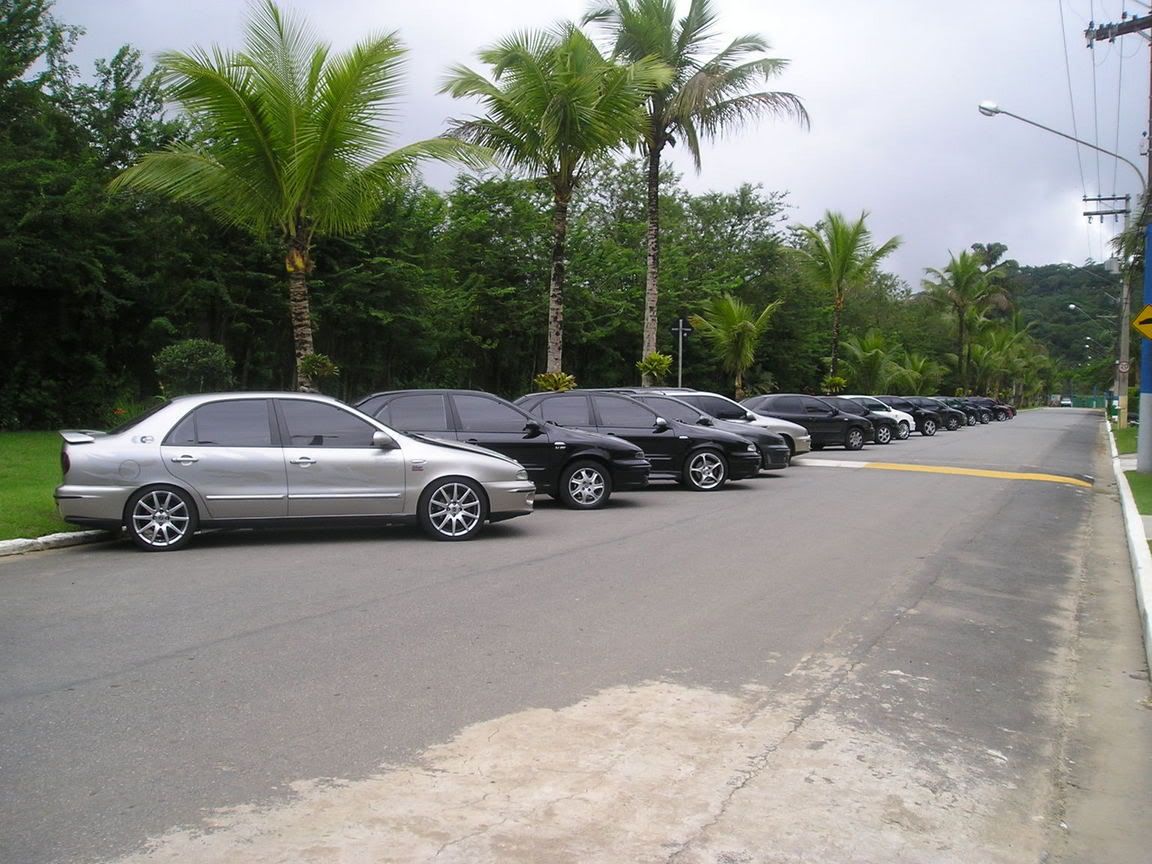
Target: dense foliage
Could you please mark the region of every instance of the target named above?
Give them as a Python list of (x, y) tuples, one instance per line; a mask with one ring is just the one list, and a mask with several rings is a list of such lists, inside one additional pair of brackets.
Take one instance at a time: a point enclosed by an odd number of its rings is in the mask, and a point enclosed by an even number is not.
[[(197, 338), (224, 346), (238, 389), (287, 388), (294, 384), (295, 360), (281, 237), (225, 228), (198, 209), (144, 192), (109, 193), (110, 181), (147, 151), (203, 137), (198, 126), (164, 114), (161, 85), (129, 47), (84, 76), (69, 64), (69, 50), (80, 34), (50, 17), (50, 0), (0, 0), (0, 248), (7, 265), (0, 289), (0, 429), (102, 424), (162, 392), (154, 358), (170, 346)], [(410, 179), (391, 184), (365, 228), (337, 237), (316, 237), (309, 280), (315, 351), (330, 358), (339, 372), (318, 382), (322, 390), (347, 399), (394, 387), (463, 386), (517, 397), (546, 369), (548, 293), (552, 262), (552, 190), (546, 183), (498, 173), (471, 172), (442, 192)], [(965, 375), (969, 388), (1034, 400), (1051, 391), (1105, 389), (1111, 381), (1116, 305), (1117, 279), (1096, 265), (1025, 268), (1005, 259), (1000, 244), (975, 244), (981, 272), (994, 274), (995, 292), (976, 294), (963, 307), (941, 302), (877, 268), (843, 297), (838, 375), (850, 390), (956, 391)], [(787, 195), (748, 184), (732, 191), (690, 195), (667, 169), (661, 179), (660, 325), (656, 349), (674, 357), (677, 343), (669, 328), (677, 318), (709, 314), (725, 296), (754, 312), (774, 308), (750, 353), (742, 347), (737, 365), (695, 333), (685, 341), (684, 383), (732, 393), (736, 365), (747, 393), (777, 389), (818, 392), (829, 374), (835, 293), (804, 266), (804, 232), (787, 224)], [(567, 235), (563, 371), (585, 386), (638, 384), (645, 295), (648, 168), (641, 157), (592, 163), (572, 197)]]

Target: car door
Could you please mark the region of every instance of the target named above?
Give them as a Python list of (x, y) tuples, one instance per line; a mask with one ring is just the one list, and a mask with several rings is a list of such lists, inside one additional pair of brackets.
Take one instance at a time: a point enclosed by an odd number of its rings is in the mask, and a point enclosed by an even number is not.
[(196, 491), (204, 502), (208, 519), (257, 519), (283, 517), (287, 514), (287, 479), (283, 451), (274, 435), (270, 399), (241, 399), (219, 400), (199, 406), (177, 424), (163, 441), (160, 449), (165, 466), (172, 475)]
[(848, 416), (822, 400), (812, 396), (800, 396), (800, 400), (805, 414), (808, 419), (806, 424), (811, 431), (814, 439), (819, 438), (820, 442), (826, 445), (833, 444), (842, 444), (846, 439), (846, 430), (849, 423)]
[(426, 435), (447, 440), (457, 440), (457, 435), (451, 422), (446, 394), (440, 392), (418, 393), (413, 392), (400, 394), (389, 397), (373, 411), (365, 411), (388, 427), (400, 431)]
[(641, 448), (651, 464), (653, 473), (674, 473), (679, 472), (688, 444), (687, 436), (681, 437), (672, 429), (670, 424), (658, 424), (659, 415), (651, 409), (627, 397), (604, 393), (591, 395), (597, 422), (596, 431), (624, 439)]
[(404, 512), (405, 458), (401, 448), (383, 449), (372, 442), (378, 428), (350, 411), (333, 403), (301, 399), (277, 399), (276, 404), (281, 425), (288, 482), (288, 515), (295, 517), (342, 517), (382, 515)]
[(541, 488), (552, 488), (557, 471), (566, 454), (562, 446), (558, 451), (546, 430), (540, 427), (535, 418), (491, 395), (453, 393), (450, 397), (458, 419), (458, 440), (492, 449), (516, 460), (528, 470), (530, 478)]

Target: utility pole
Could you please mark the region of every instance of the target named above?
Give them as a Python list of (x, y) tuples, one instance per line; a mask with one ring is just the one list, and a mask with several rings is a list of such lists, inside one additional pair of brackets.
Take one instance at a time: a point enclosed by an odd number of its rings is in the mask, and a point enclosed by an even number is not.
[[(1117, 401), (1117, 429), (1128, 429), (1129, 404), (1128, 399), (1129, 374), (1131, 369), (1130, 354), (1130, 322), (1131, 312), (1130, 289), (1130, 270), (1125, 266), (1122, 282), (1119, 318), (1119, 332), (1118, 357), (1114, 382), (1115, 394)], [(1083, 211), (1091, 224), (1093, 217), (1100, 217), (1102, 223), (1104, 216), (1111, 215), (1115, 217), (1124, 216), (1124, 230), (1127, 231), (1130, 208), (1130, 196), (1084, 197), (1085, 205), (1092, 204), (1096, 205), (1096, 209)], [(1119, 202), (1125, 203), (1122, 208), (1116, 206)], [(1106, 209), (1103, 205), (1109, 205)]]
[[(1152, 473), (1152, 343), (1147, 339), (1141, 339), (1140, 410), (1141, 421), (1137, 443), (1137, 470), (1142, 473)], [(1129, 17), (1126, 11), (1119, 22), (1097, 25), (1091, 21), (1085, 33), (1090, 49), (1095, 42), (1104, 41), (1114, 42), (1118, 36), (1137, 33), (1148, 42), (1152, 42), (1146, 31), (1152, 29), (1152, 15)], [(1122, 295), (1121, 332), (1121, 361), (1118, 365), (1117, 381), (1118, 397), (1124, 400), (1118, 422), (1126, 424), (1127, 371), (1120, 370), (1128, 365), (1124, 360), (1124, 350), (1128, 347), (1130, 305), (1130, 275), (1125, 261), (1125, 275)], [(1141, 189), (1142, 209), (1138, 223), (1145, 233), (1144, 300), (1145, 306), (1152, 303), (1152, 228), (1147, 219), (1149, 189)], [(1148, 125), (1145, 140), (1152, 140), (1152, 56), (1150, 58)], [(1152, 176), (1152, 145), (1148, 149), (1148, 176)]]

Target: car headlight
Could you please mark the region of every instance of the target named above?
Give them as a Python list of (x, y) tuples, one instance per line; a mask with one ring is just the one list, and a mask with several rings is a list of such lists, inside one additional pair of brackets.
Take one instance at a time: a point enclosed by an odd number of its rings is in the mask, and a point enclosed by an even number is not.
[(528, 473), (526, 469), (522, 468), (518, 470), (515, 476), (516, 480), (525, 481), (528, 479)]
[(747, 446), (746, 450), (752, 452), (758, 452), (757, 448), (754, 444), (750, 443)]

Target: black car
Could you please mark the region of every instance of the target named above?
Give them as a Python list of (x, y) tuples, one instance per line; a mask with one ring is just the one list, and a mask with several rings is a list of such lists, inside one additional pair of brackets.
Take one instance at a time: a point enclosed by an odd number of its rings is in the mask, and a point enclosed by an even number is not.
[(940, 420), (940, 425), (948, 431), (956, 431), (961, 428), (968, 425), (968, 417), (964, 411), (950, 407), (939, 400), (931, 397), (919, 396), (906, 396), (905, 399), (924, 408), (938, 412)]
[(767, 470), (788, 468), (791, 457), (791, 449), (788, 443), (782, 436), (768, 430), (748, 424), (713, 418), (687, 402), (673, 396), (638, 391), (628, 395), (651, 408), (663, 417), (714, 428), (740, 435), (755, 444), (761, 455), (761, 468)]
[(958, 397), (937, 396), (933, 398), (949, 407), (964, 412), (967, 426), (974, 426), (978, 424), (991, 422), (992, 415), (965, 399)]
[(979, 396), (968, 397), (971, 402), (984, 408), (992, 413), (993, 419), (1000, 422), (1007, 421), (1016, 415), (1016, 409), (1013, 405), (991, 397)]
[(835, 396), (821, 397), (821, 398), (846, 413), (864, 417), (870, 421), (874, 428), (874, 439), (877, 444), (885, 445), (898, 438), (900, 433), (897, 421), (888, 416), (876, 413), (869, 408), (862, 402), (847, 397)]
[(866, 442), (874, 441), (875, 429), (871, 421), (862, 416), (844, 411), (822, 398), (803, 394), (768, 394), (745, 399), (742, 403), (753, 411), (797, 423), (807, 428), (811, 436), (813, 450), (819, 450), (826, 446), (842, 446), (848, 450), (860, 450)]
[(572, 390), (564, 392), (548, 392), (527, 394), (514, 403), (540, 419), (556, 424), (616, 436), (642, 448), (652, 467), (652, 478), (673, 479), (694, 490), (710, 491), (722, 488), (729, 479), (738, 480), (755, 475), (759, 470), (761, 456), (755, 445), (746, 438), (726, 432), (662, 417), (649, 407), (624, 394), (599, 391)]
[(614, 490), (640, 489), (647, 485), (651, 466), (641, 449), (617, 438), (546, 424), (506, 400), (481, 391), (441, 389), (380, 392), (361, 399), (355, 407), (397, 430), (479, 445), (513, 458), (526, 468), (538, 491), (551, 495), (572, 509), (596, 509), (604, 506)]
[(876, 398), (890, 407), (910, 414), (915, 420), (917, 431), (924, 436), (930, 437), (935, 435), (942, 422), (938, 408), (926, 407), (911, 401), (905, 397), (889, 395), (877, 395)]

